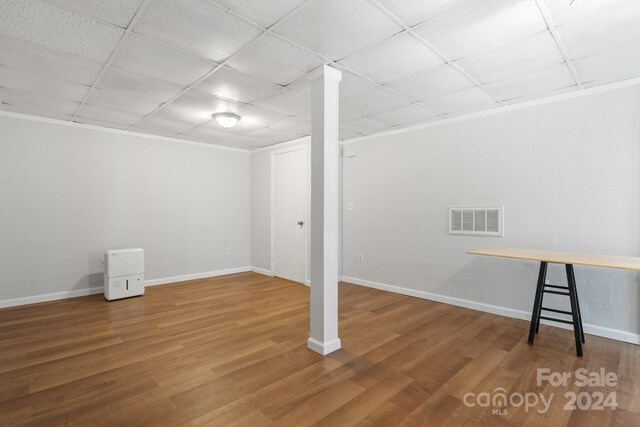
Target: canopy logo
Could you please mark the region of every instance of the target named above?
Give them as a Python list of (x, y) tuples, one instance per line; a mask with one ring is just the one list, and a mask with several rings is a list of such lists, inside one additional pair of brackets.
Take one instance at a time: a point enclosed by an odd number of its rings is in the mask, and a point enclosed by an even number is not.
[(506, 389), (500, 387), (493, 390), (493, 392), (484, 392), (476, 394), (471, 392), (466, 394), (463, 399), (465, 405), (469, 407), (475, 407), (473, 406), (492, 408), (493, 415), (508, 415), (508, 407), (517, 407), (524, 406), (526, 412), (537, 407), (537, 411), (542, 414), (547, 412), (554, 396), (552, 392), (548, 398), (542, 393), (537, 393), (531, 392), (521, 393), (517, 392), (507, 394)]
[[(548, 411), (556, 394), (551, 392), (548, 396), (541, 392), (516, 392), (508, 393), (504, 387), (498, 387), (491, 392), (471, 393), (464, 394), (463, 401), (467, 407), (476, 407), (491, 408), (493, 415), (507, 415), (510, 408), (524, 407), (525, 411), (535, 410), (542, 415)], [(536, 387), (591, 388), (617, 387), (618, 381), (618, 375), (612, 372), (607, 372), (605, 368), (595, 371), (589, 371), (585, 368), (579, 368), (572, 372), (558, 372), (552, 371), (548, 368), (537, 368)], [(565, 410), (613, 410), (617, 409), (616, 391), (607, 392), (598, 390), (592, 391), (581, 390), (583, 391), (567, 391), (563, 394)]]

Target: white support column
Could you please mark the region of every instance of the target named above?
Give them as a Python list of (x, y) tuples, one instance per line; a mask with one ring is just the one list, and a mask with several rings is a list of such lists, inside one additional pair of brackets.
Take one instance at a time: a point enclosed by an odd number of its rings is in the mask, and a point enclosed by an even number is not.
[(338, 336), (339, 212), (339, 152), (338, 135), (339, 83), (341, 79), (341, 72), (325, 64), (310, 74), (311, 90), (311, 228), (310, 269), (311, 288), (310, 297), (310, 336), (308, 342), (309, 348), (323, 355), (330, 353), (341, 348), (341, 342)]

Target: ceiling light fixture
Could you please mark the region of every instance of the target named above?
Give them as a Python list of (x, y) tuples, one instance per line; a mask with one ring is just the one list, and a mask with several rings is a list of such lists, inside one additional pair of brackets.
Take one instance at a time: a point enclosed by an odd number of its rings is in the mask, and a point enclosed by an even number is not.
[(217, 113), (212, 115), (220, 125), (226, 129), (234, 127), (241, 118), (237, 114), (225, 112), (226, 113)]

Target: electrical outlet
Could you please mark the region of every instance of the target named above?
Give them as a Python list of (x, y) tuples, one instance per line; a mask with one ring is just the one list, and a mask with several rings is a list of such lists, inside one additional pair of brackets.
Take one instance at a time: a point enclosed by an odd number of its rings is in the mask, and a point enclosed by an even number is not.
[(361, 254), (359, 254), (358, 257), (358, 262), (360, 263), (364, 263), (364, 256)]
[(355, 207), (355, 206), (354, 202), (348, 202), (347, 206), (347, 210), (350, 211), (354, 211)]
[(228, 247), (228, 253), (229, 255), (233, 255), (234, 252), (233, 247)]

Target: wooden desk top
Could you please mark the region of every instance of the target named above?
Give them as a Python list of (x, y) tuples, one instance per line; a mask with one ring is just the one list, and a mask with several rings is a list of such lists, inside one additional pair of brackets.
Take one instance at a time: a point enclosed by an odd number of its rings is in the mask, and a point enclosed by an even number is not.
[(548, 251), (523, 249), (501, 248), (489, 248), (485, 249), (466, 251), (470, 254), (509, 258), (554, 263), (579, 265), (640, 271), (640, 257), (612, 256)]

